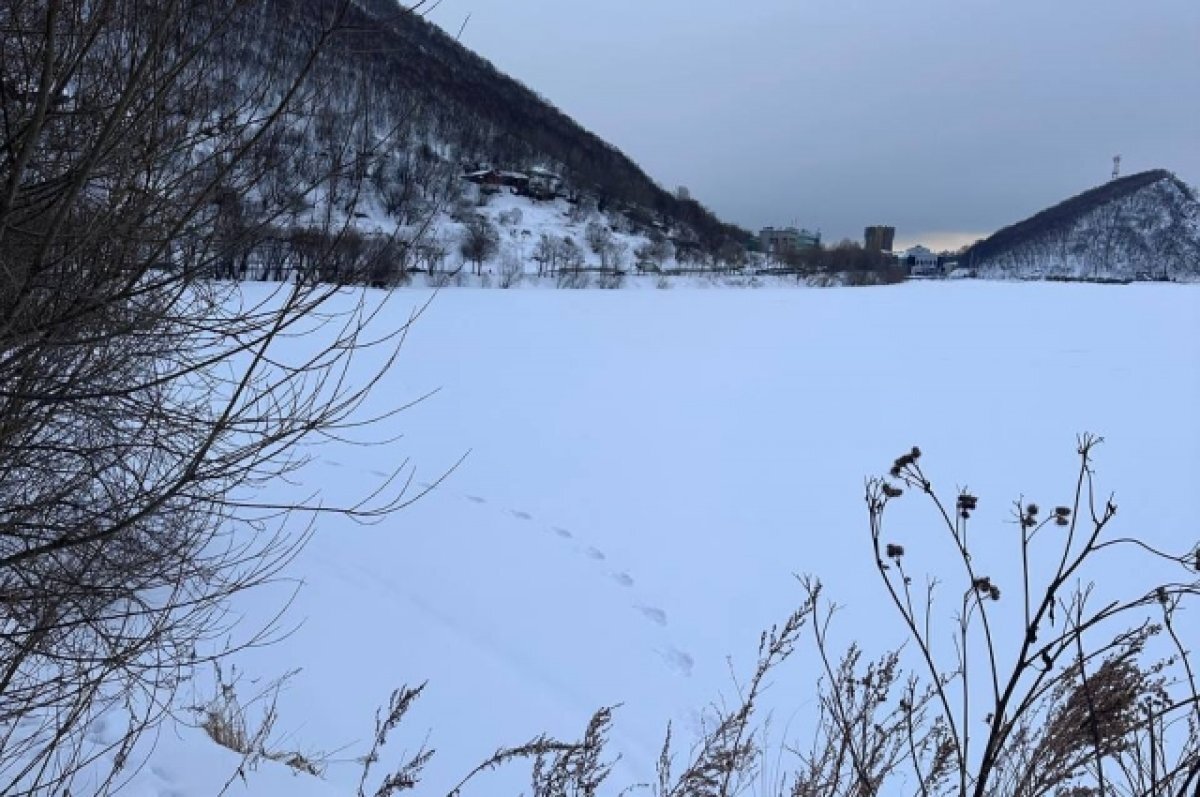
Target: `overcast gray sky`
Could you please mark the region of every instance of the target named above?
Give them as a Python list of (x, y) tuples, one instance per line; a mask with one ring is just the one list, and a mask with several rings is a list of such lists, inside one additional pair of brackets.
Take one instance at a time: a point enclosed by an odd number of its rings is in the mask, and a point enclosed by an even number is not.
[(1163, 166), (1194, 185), (1200, 182), (1200, 0), (592, 0), (443, 0), (430, 17), (454, 34), (470, 13), (462, 41), (635, 159), (652, 177), (667, 187), (684, 185), (723, 218), (749, 227), (794, 224), (822, 230), (827, 240), (859, 236), (867, 223), (895, 224), (899, 241), (944, 244), (989, 233), (1108, 178), (1113, 154), (1123, 154), (1123, 174)]

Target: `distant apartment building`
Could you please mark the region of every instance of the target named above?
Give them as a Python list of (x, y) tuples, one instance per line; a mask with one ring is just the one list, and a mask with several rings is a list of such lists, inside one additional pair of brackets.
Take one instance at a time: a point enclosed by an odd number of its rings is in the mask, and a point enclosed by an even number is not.
[(895, 227), (878, 225), (866, 227), (864, 233), (864, 247), (867, 251), (876, 252), (891, 252), (894, 244)]
[(821, 240), (820, 233), (793, 227), (782, 228), (766, 227), (761, 230), (759, 236), (762, 251), (768, 254), (781, 254), (820, 246)]

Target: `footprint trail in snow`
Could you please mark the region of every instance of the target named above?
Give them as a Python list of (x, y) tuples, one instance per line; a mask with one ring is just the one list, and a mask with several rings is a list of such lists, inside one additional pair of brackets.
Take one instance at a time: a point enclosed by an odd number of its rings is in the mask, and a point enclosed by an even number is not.
[[(602, 568), (604, 576), (611, 582), (623, 590), (634, 590), (637, 582), (628, 572), (611, 567), (608, 555), (598, 547), (589, 544), (576, 533), (562, 525), (548, 525), (543, 529), (562, 542), (571, 544), (573, 551), (591, 562), (594, 567)], [(661, 648), (653, 651), (670, 671), (689, 678), (695, 665), (694, 656), (668, 642)], [(636, 602), (629, 606), (645, 621), (666, 632), (670, 625), (667, 613), (661, 608), (653, 605)], [(509, 516), (532, 525), (541, 525), (532, 513), (521, 509), (510, 508), (498, 510)], [(495, 504), (485, 497), (474, 494), (464, 494), (460, 498), (481, 507)], [(442, 488), (427, 482), (418, 482), (417, 486), (424, 490), (438, 490)], [(372, 475), (380, 472), (371, 470)]]

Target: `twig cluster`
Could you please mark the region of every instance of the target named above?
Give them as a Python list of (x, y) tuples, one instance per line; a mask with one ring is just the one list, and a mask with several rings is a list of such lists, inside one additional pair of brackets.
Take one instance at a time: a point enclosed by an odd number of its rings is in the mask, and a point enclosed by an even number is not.
[[(351, 439), (372, 420), (359, 411), (367, 394), (395, 359), (407, 325), (370, 335), (365, 330), (383, 309), (338, 295), (338, 286), (300, 278), (257, 304), (209, 278), (235, 266), (253, 239), (289, 213), (287, 196), (352, 197), (366, 174), (346, 167), (345, 151), (302, 173), (280, 169), (281, 131), (320, 124), (320, 54), (339, 34), (348, 3), (341, 0), (298, 22), (289, 37), (255, 37), (266, 12), (261, 5), (223, 0), (144, 2), (137, 0), (13, 0), (0, 5), (0, 462), (0, 794), (69, 791), (74, 775), (102, 756), (114, 763), (100, 793), (118, 786), (138, 735), (172, 712), (176, 692), (196, 667), (275, 635), (275, 623), (236, 631), (228, 602), (240, 592), (276, 580), (307, 539), (315, 516), (334, 511), (366, 523), (383, 518), (409, 500), (403, 465), (381, 489), (335, 506), (311, 494), (271, 503), (260, 500), (264, 484), (288, 485), (323, 439)], [(305, 273), (358, 268), (369, 253), (353, 249), (342, 211), (315, 222)], [(297, 357), (284, 356), (279, 343), (316, 324), (325, 343)], [(90, 728), (107, 716), (124, 716), (126, 731), (107, 744), (88, 739)], [(254, 70), (234, 75), (229, 51), (253, 51)], [(365, 368), (361, 355), (373, 349), (377, 362)]]

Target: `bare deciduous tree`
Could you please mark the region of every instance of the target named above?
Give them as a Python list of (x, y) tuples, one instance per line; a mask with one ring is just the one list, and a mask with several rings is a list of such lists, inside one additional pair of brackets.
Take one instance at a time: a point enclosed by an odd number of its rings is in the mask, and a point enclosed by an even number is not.
[(644, 257), (652, 262), (660, 268), (674, 256), (674, 246), (666, 235), (659, 231), (655, 230), (650, 233), (649, 241), (643, 252), (639, 252), (639, 257)]
[(484, 262), (492, 257), (498, 252), (500, 243), (499, 234), (495, 227), (483, 217), (475, 217), (465, 225), (460, 238), (460, 251), (464, 259), (472, 263), (476, 275), (481, 274)]
[(585, 228), (585, 239), (590, 249), (597, 254), (601, 254), (612, 244), (613, 238), (612, 232), (606, 224), (601, 221), (593, 220), (588, 223)]
[[(235, 629), (228, 599), (275, 576), (306, 540), (306, 512), (337, 511), (367, 521), (401, 505), (403, 489), (387, 489), (351, 506), (329, 507), (314, 501), (263, 502), (260, 488), (305, 464), (298, 443), (352, 433), (347, 421), (394, 354), (404, 329), (375, 337), (378, 359), (365, 373), (355, 358), (367, 345), (360, 333), (379, 309), (337, 297), (336, 288), (301, 278), (265, 299), (251, 299), (209, 277), (241, 275), (260, 234), (294, 211), (296, 197), (326, 197), (339, 203), (312, 235), (308, 274), (366, 272), (366, 248), (349, 246), (346, 225), (358, 177), (335, 152), (317, 169), (280, 178), (278, 131), (310, 125), (326, 89), (313, 66), (339, 29), (344, 2), (297, 14), (287, 35), (264, 37), (272, 6), (217, 0), (142, 2), (138, 0), (12, 0), (0, 9), (0, 405), (0, 793), (68, 791), (72, 777), (95, 756), (109, 754), (115, 763), (101, 792), (117, 784), (138, 735), (170, 709), (172, 693), (197, 664), (262, 638), (263, 628)], [(277, 349), (278, 338), (316, 320), (321, 307), (333, 316), (321, 333), (327, 343), (297, 358)], [(82, 743), (89, 725), (113, 711), (127, 714), (129, 730), (106, 749)]]

